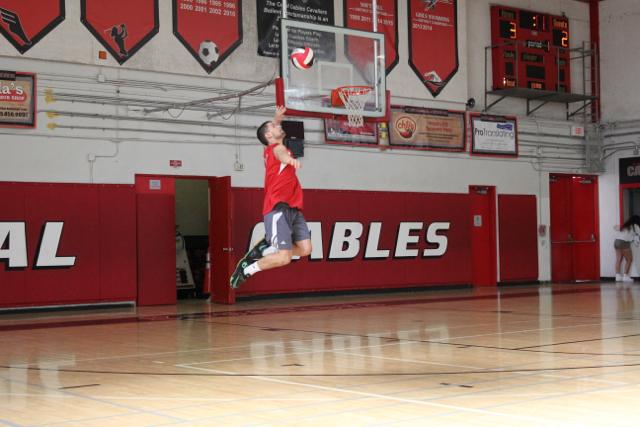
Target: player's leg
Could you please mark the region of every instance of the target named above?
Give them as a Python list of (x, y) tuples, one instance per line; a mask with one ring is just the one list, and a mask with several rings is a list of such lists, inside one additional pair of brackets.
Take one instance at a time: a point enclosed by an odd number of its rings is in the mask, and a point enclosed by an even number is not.
[(277, 250), (275, 252), (261, 258), (257, 261), (246, 258), (241, 259), (230, 279), (230, 284), (232, 288), (236, 288), (250, 277), (258, 272), (287, 265), (291, 261), (293, 245), (291, 227), (289, 223), (290, 213), (287, 208), (273, 210), (266, 214), (264, 218), (266, 237), (266, 241)]
[(308, 256), (312, 253), (311, 235), (307, 224), (303, 214), (299, 210), (295, 209), (293, 213), (292, 222), (291, 220), (294, 246), (293, 247), (293, 255), (303, 257)]

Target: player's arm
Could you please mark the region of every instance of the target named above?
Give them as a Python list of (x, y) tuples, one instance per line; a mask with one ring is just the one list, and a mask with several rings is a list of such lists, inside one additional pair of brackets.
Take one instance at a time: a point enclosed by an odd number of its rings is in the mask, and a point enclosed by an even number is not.
[(277, 159), (282, 163), (293, 166), (295, 169), (299, 169), (301, 166), (300, 161), (296, 159), (289, 155), (288, 151), (285, 146), (281, 145), (277, 145), (273, 151)]
[(283, 106), (278, 106), (277, 105), (275, 114), (272, 123), (277, 126), (280, 125), (284, 117), (286, 112), (286, 108)]

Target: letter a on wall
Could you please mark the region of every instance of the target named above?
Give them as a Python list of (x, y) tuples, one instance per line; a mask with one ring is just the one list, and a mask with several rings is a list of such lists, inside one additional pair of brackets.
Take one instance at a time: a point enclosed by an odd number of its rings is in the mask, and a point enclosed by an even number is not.
[(410, 66), (433, 96), (437, 97), (449, 81), (456, 73), (458, 69), (457, 18), (457, 5), (456, 0), (408, 0), (408, 25), (410, 29), (409, 36), (409, 62)]
[(64, 0), (0, 0), (0, 32), (22, 55), (27, 51), (65, 19), (65, 9)]
[(242, 42), (242, 0), (235, 0), (213, 1), (201, 3), (190, 0), (173, 0), (173, 30), (175, 35), (208, 74), (218, 67)]
[(94, 36), (115, 59), (122, 65), (149, 41), (159, 31), (159, 15), (158, 0), (81, 0), (81, 21)]

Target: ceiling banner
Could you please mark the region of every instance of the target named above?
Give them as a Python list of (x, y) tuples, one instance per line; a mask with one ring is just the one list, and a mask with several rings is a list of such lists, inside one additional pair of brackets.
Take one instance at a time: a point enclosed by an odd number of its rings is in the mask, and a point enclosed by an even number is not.
[(65, 9), (64, 0), (2, 0), (0, 3), (0, 32), (22, 55), (41, 40), (52, 30), (65, 19)]
[(159, 15), (158, 0), (81, 0), (81, 21), (110, 54), (121, 64), (125, 62), (130, 58), (152, 38), (159, 32)]
[[(387, 76), (398, 62), (399, 58), (398, 53), (398, 9), (397, 0), (377, 0), (378, 16), (378, 31), (385, 35), (385, 67)], [(344, 5), (344, 27), (366, 31), (373, 31), (372, 16), (372, 0), (345, 0)], [(350, 39), (346, 49), (347, 56), (352, 60), (357, 60), (358, 57), (357, 52), (360, 46), (357, 39)]]
[(242, 18), (242, 0), (211, 0), (204, 2), (189, 0), (173, 0), (173, 33), (208, 74), (216, 68), (241, 44), (243, 39)]
[(433, 96), (437, 97), (449, 81), (456, 74), (459, 65), (458, 58), (457, 25), (457, 0), (408, 0), (409, 51), (409, 62), (410, 66)]

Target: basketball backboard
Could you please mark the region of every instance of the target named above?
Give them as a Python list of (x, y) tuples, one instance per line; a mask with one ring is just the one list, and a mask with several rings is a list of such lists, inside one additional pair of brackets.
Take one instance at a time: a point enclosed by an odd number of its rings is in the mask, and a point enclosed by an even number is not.
[[(362, 115), (368, 122), (387, 117), (387, 102), (384, 45), (384, 34), (282, 19), (281, 24), (281, 77), (276, 84), (277, 105), (284, 105), (287, 109), (287, 114), (314, 117), (324, 117), (347, 116), (348, 112), (344, 104), (337, 104), (331, 100), (332, 91), (344, 86), (371, 86), (371, 93), (365, 105)], [(290, 59), (290, 55), (293, 49), (309, 46), (314, 51), (315, 61), (311, 68), (304, 70), (296, 68)]]

